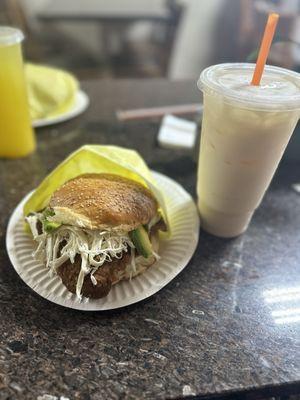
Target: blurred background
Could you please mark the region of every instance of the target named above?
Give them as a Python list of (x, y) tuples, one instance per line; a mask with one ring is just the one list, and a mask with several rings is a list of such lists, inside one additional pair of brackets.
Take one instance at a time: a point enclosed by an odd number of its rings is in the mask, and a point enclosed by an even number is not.
[(256, 57), (256, 49), (261, 37), (267, 14), (271, 11), (279, 12), (281, 16), (269, 59), (269, 63), (300, 71), (300, 0), (160, 0), (0, 0), (0, 24), (20, 27), (26, 33), (25, 54), (27, 60), (52, 65), (70, 70), (80, 79), (91, 78), (114, 78), (133, 77), (137, 78), (166, 77), (170, 79), (196, 79), (202, 69), (211, 64), (230, 61), (254, 61)]

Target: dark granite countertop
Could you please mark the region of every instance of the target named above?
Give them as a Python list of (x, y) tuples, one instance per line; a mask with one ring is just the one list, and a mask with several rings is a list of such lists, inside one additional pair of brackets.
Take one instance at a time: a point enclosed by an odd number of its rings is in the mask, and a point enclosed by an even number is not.
[(24, 160), (0, 160), (0, 399), (36, 399), (45, 394), (68, 399), (159, 399), (201, 396), (205, 397), (243, 395), (249, 397), (300, 392), (300, 194), (291, 186), (300, 180), (300, 165), (282, 164), (248, 230), (243, 236), (233, 240), (221, 240), (201, 232), (198, 248), (192, 260), (182, 273), (161, 291), (146, 301), (117, 311), (101, 313), (84, 313), (57, 306), (39, 297), (21, 281), (8, 260), (5, 248), (5, 233), (9, 216), (22, 197), (37, 185), (44, 176), (69, 153), (84, 143), (118, 144), (137, 149), (153, 169), (165, 173), (178, 181), (195, 196), (196, 155), (188, 152), (164, 150), (156, 147), (157, 121), (117, 123), (113, 111), (119, 108), (163, 105), (198, 101), (199, 95), (193, 82), (170, 82), (163, 80), (148, 81), (103, 81), (85, 82), (83, 86), (91, 98), (91, 106), (84, 115), (64, 124), (38, 130), (38, 152)]

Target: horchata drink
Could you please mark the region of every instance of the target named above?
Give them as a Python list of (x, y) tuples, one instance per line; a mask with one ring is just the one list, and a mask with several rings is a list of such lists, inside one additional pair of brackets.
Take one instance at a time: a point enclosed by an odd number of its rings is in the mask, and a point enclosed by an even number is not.
[(0, 95), (1, 99), (0, 106), (0, 157), (21, 157), (30, 154), (35, 148), (35, 139), (31, 124), (24, 72), (22, 54), (21, 43), (24, 37), (21, 31), (15, 28), (1, 26), (0, 29)]
[(203, 71), (198, 82), (198, 87), (203, 91), (204, 103), (197, 188), (198, 194), (198, 204), (203, 228), (212, 234), (223, 237), (234, 237), (245, 231), (250, 221), (254, 211), (259, 205), (282, 156), (299, 118), (300, 112), (300, 74), (278, 67), (266, 66), (259, 86), (250, 85), (255, 64), (221, 64), (209, 67)]

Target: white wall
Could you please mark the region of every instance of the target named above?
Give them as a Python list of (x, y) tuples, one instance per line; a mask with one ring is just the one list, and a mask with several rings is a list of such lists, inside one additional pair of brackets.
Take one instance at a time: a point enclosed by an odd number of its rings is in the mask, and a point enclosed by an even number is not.
[(214, 24), (218, 13), (224, 0), (181, 0), (186, 7), (184, 14), (177, 32), (177, 36), (174, 45), (169, 66), (169, 71), (168, 75), (170, 79), (181, 79), (188, 78), (197, 79), (204, 68), (208, 65), (211, 55)]

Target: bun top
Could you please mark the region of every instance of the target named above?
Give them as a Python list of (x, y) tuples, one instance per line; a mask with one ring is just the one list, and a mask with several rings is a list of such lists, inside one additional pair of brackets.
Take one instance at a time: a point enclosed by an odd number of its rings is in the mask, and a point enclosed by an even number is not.
[(90, 229), (117, 229), (125, 231), (129, 231), (134, 229), (141, 224), (147, 224), (157, 214), (158, 204), (151, 191), (141, 184), (135, 181), (112, 174), (100, 173), (102, 174), (87, 174), (81, 175), (67, 182), (54, 192), (50, 200), (49, 206), (54, 210), (55, 214), (51, 219), (58, 222), (82, 227)]

